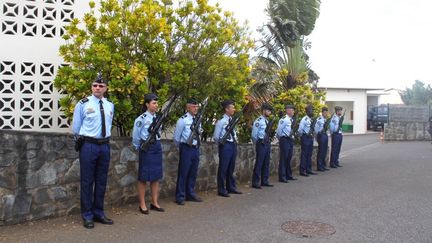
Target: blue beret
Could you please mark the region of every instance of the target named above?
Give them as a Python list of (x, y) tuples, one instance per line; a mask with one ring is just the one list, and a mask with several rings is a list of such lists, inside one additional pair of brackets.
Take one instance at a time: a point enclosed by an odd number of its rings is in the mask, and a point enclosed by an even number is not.
[(198, 104), (197, 100), (195, 98), (191, 98), (187, 100), (187, 104), (191, 104), (196, 105)]
[(152, 93), (148, 93), (150, 94), (145, 94), (144, 97), (144, 102), (147, 103), (153, 100), (158, 100), (158, 96)]
[(233, 105), (235, 102), (232, 100), (226, 100), (222, 102), (221, 101), (221, 106), (224, 108), (228, 107), (229, 105)]

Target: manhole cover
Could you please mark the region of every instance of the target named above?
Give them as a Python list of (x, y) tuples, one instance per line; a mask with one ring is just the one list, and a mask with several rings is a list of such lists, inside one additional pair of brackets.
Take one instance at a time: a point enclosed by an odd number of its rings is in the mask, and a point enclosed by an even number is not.
[(335, 228), (331, 225), (324, 223), (315, 221), (305, 220), (291, 220), (293, 221), (289, 221), (282, 224), (281, 228), (285, 231), (295, 236), (305, 238), (319, 237), (328, 236), (333, 234), (336, 232)]

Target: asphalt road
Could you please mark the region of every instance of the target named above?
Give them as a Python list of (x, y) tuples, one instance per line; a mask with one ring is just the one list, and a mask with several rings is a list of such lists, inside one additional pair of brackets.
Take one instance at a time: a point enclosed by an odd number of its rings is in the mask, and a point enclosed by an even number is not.
[[(246, 184), (240, 187), (244, 194), (226, 198), (216, 197), (214, 191), (201, 195), (205, 202), (201, 203), (188, 203), (184, 206), (177, 206), (173, 201), (164, 201), (160, 204), (166, 209), (165, 213), (152, 212), (148, 215), (138, 214), (137, 204), (108, 210), (108, 214), (116, 221), (114, 226), (106, 226), (98, 224), (91, 230), (83, 229), (79, 215), (27, 223), (23, 225), (7, 226), (0, 227), (0, 240), (10, 242), (30, 241), (35, 242), (432, 242), (432, 145), (428, 142), (410, 142), (380, 143), (378, 134), (361, 135), (345, 136), (341, 162), (343, 167), (285, 184), (279, 183), (273, 177), (274, 187), (261, 190), (251, 189)], [(332, 225), (337, 232), (329, 236), (313, 238), (299, 238), (282, 230), (281, 225), (289, 220), (312, 220)]]

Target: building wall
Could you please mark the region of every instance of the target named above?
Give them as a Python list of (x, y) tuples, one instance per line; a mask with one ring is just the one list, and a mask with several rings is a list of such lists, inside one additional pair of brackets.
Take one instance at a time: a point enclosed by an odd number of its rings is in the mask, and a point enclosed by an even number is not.
[(0, 129), (43, 131), (69, 131), (68, 121), (62, 114), (58, 101), (61, 94), (53, 87), (53, 80), (59, 67), (64, 64), (58, 53), (60, 45), (64, 43), (61, 36), (65, 31), (65, 26), (69, 24), (73, 18), (81, 18), (88, 9), (88, 0), (1, 0), (0, 5)]
[[(356, 134), (366, 133), (367, 119), (367, 99), (366, 90), (354, 89), (327, 89), (326, 102), (335, 105), (341, 105), (345, 104), (349, 110), (347, 110), (345, 119), (349, 125), (350, 112), (353, 111), (353, 120), (351, 121), (353, 126), (353, 133)], [(352, 107), (349, 105), (352, 104)]]

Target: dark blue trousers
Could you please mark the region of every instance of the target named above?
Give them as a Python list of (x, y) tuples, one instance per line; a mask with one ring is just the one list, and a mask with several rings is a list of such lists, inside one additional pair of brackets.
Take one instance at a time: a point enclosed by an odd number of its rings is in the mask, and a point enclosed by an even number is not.
[(319, 133), (317, 136), (318, 147), (317, 158), (317, 170), (323, 170), (326, 166), (326, 159), (328, 147), (328, 135), (325, 133)]
[(279, 140), (280, 153), (279, 168), (278, 172), (279, 176), (279, 180), (287, 180), (290, 178), (292, 178), (291, 161), (293, 153), (293, 140), (287, 137), (281, 137)]
[(270, 151), (270, 147), (271, 149), (270, 143), (264, 143), (260, 141), (262, 140), (258, 140), (255, 146), (256, 146), (256, 160), (253, 173), (252, 181), (252, 185), (256, 186), (260, 186), (260, 177), (261, 179), (261, 185), (267, 184), (269, 184), (269, 173)]
[(301, 153), (300, 168), (299, 166), (300, 173), (308, 173), (312, 172), (312, 162), (313, 142), (313, 137), (305, 134), (304, 133), (301, 137)]
[(330, 164), (332, 166), (338, 166), (339, 164), (339, 156), (341, 148), (342, 142), (342, 134), (340, 133), (334, 133), (331, 135), (332, 143), (331, 149)]
[(103, 207), (104, 205), (104, 197), (106, 188), (110, 157), (110, 148), (109, 143), (100, 145), (86, 142), (82, 146), (79, 154), (80, 162), (80, 169), (81, 201), (81, 214), (83, 219), (92, 220), (94, 217), (101, 218), (105, 216)]
[[(219, 162), (217, 178), (218, 190), (219, 193), (225, 193), (229, 192), (236, 191), (236, 184), (234, 176), (235, 163), (237, 152), (237, 145), (232, 142), (227, 142), (223, 145), (219, 144), (218, 150), (219, 154)], [(226, 182), (226, 187), (225, 185)]]
[(186, 200), (184, 199), (194, 198), (197, 196), (194, 189), (196, 181), (199, 163), (199, 148), (193, 147), (188, 145), (184, 143), (180, 143), (180, 153), (177, 182), (176, 189), (176, 201), (179, 202)]

